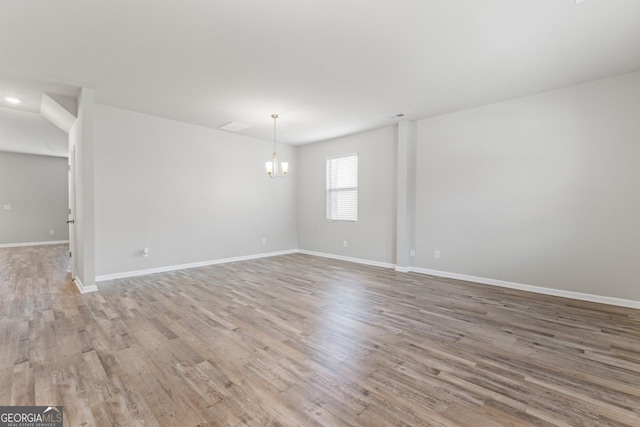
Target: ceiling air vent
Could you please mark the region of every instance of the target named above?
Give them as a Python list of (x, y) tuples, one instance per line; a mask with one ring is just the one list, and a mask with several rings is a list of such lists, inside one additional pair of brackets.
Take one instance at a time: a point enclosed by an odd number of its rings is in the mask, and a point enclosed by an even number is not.
[(393, 116), (391, 116), (392, 119), (405, 117), (405, 114), (401, 113), (397, 114)]
[(241, 131), (250, 127), (250, 126), (245, 124), (233, 121), (220, 126), (219, 129), (220, 129), (233, 132), (237, 132)]

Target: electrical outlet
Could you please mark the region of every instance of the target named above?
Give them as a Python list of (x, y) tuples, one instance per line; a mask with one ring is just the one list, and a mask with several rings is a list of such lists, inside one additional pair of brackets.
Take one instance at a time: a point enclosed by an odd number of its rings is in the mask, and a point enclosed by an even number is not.
[(347, 242), (345, 239), (343, 242), (343, 246), (346, 247), (348, 246)]
[(55, 233), (55, 231), (53, 230), (49, 230), (49, 235), (54, 235)]
[(11, 205), (9, 204), (4, 204), (3, 207), (4, 210), (11, 210)]
[(142, 252), (142, 257), (149, 257), (149, 248), (144, 248)]
[(267, 241), (266, 237), (263, 237), (262, 240), (262, 244), (265, 245), (266, 245)]
[(410, 251), (410, 256), (413, 257), (415, 256), (415, 251), (416, 250), (412, 249)]
[(434, 254), (434, 258), (436, 259), (440, 259), (440, 251), (436, 250)]

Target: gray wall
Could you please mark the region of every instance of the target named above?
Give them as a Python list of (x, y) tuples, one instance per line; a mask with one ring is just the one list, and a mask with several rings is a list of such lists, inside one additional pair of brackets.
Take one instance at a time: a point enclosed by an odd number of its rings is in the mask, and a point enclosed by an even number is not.
[[(95, 116), (96, 162), (96, 276), (117, 273), (291, 249), (297, 248), (297, 151), (294, 147), (278, 144), (279, 159), (290, 162), (290, 175), (283, 179), (269, 179), (263, 165), (271, 158), (271, 143), (240, 135), (100, 105), (96, 105)], [(150, 256), (143, 259), (141, 250), (149, 247)], [(263, 236), (268, 242), (262, 245)]]
[[(68, 181), (67, 158), (4, 152), (0, 152), (0, 244), (8, 244), (53, 241), (68, 240), (68, 226), (66, 222), (68, 218)], [(11, 205), (10, 211), (3, 208), (6, 204)], [(50, 235), (50, 230), (54, 230), (55, 235)]]
[[(636, 300), (640, 298), (640, 72), (424, 120), (418, 122), (417, 161), (416, 266), (438, 270), (572, 291)], [(441, 250), (441, 259), (434, 259), (434, 250)]]
[[(389, 263), (395, 263), (395, 185), (396, 132), (394, 126), (318, 143), (300, 146), (298, 158), (300, 174), (299, 178), (298, 231), (300, 249)], [(326, 157), (342, 155), (359, 153), (358, 222), (332, 221), (326, 221)], [(342, 245), (345, 239), (348, 244), (347, 248)]]
[[(583, 293), (640, 301), (640, 72), (418, 121), (416, 125), (416, 165), (415, 202), (415, 225), (412, 239), (416, 253), (411, 265), (415, 267)], [(299, 147), (299, 248), (375, 261), (396, 262), (393, 255), (398, 241), (393, 229), (396, 225), (394, 211), (397, 205), (394, 154), (399, 133), (396, 126)], [(359, 221), (355, 223), (328, 222), (324, 219), (325, 189), (324, 157), (356, 151), (360, 153), (360, 180)], [(349, 240), (349, 248), (342, 248), (342, 240)], [(404, 168), (412, 168), (410, 155)], [(436, 250), (440, 251), (440, 259), (433, 258)]]

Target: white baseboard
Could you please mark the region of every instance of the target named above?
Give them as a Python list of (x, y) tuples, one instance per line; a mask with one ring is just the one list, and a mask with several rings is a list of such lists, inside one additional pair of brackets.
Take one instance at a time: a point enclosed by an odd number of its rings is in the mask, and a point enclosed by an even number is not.
[(18, 243), (0, 244), (0, 248), (22, 247), (31, 246), (53, 245), (58, 244), (67, 244), (70, 242), (67, 240), (61, 240), (59, 241), (52, 241), (32, 242)]
[(73, 280), (81, 294), (84, 294), (98, 291), (98, 289), (96, 285), (88, 286), (84, 286), (80, 279), (76, 277)]
[(517, 283), (499, 280), (467, 275), (415, 267), (409, 267), (410, 271), (422, 274), (459, 280), (506, 288), (571, 299), (599, 303), (630, 308), (640, 309), (640, 301), (636, 301), (611, 297), (583, 293), (536, 286)]
[(407, 267), (386, 263), (323, 253), (304, 250), (298, 250), (299, 253), (335, 259), (388, 268), (392, 268), (399, 272), (405, 273), (412, 272), (434, 276), (454, 279), (482, 284), (507, 288), (547, 295), (567, 298), (576, 300), (592, 302), (637, 309), (640, 309), (640, 301), (630, 300), (583, 293), (522, 284), (455, 273), (446, 272), (416, 267)]
[(251, 255), (227, 258), (207, 261), (176, 265), (160, 267), (148, 269), (117, 273), (96, 276), (95, 280), (98, 282), (123, 278), (133, 277), (152, 274), (179, 270), (227, 263), (241, 261), (250, 260), (268, 257), (290, 254), (299, 252), (295, 249), (289, 250), (275, 252), (255, 254)]
[[(640, 301), (630, 300), (556, 289), (523, 284), (474, 276), (415, 267), (404, 267), (389, 263), (369, 260), (300, 249), (293, 249), (284, 251), (265, 253), (207, 261), (125, 272), (96, 276), (96, 282), (118, 279), (206, 266), (289, 254), (298, 253), (380, 267), (394, 269), (399, 272), (407, 273), (412, 272), (428, 275), (447, 278), (524, 291), (553, 296), (630, 308), (640, 309)], [(98, 290), (95, 285), (88, 288), (83, 287), (79, 280), (75, 279), (81, 293), (93, 292)]]
[(337, 255), (299, 249), (297, 252), (300, 253), (315, 256), (334, 259), (351, 262), (368, 265), (387, 268), (394, 268), (396, 264), (368, 260)]

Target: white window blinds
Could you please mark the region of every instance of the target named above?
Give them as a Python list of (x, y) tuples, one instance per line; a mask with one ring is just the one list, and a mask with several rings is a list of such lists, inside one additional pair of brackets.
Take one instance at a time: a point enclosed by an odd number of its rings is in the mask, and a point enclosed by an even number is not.
[(326, 159), (327, 182), (326, 208), (326, 216), (327, 220), (357, 221), (358, 178), (358, 154), (354, 154), (346, 156)]

